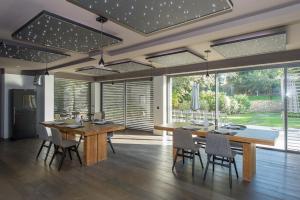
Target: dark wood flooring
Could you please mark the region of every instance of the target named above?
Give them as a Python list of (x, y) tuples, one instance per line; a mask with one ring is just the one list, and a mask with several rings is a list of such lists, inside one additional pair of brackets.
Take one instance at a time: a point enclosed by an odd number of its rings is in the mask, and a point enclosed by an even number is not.
[[(146, 200), (151, 199), (155, 200), (162, 199), (170, 200), (183, 199), (212, 199), (216, 200), (237, 199), (247, 199), (251, 200), (268, 199), (272, 200), (283, 199), (289, 200), (300, 199), (300, 155), (259, 149), (257, 151), (257, 173), (252, 183), (246, 183), (233, 177), (233, 189), (229, 190), (228, 175), (228, 169), (217, 166), (214, 174), (209, 170), (206, 182), (202, 183), (202, 175), (203, 171), (200, 166), (199, 160), (196, 161), (196, 167), (195, 178), (191, 177), (191, 160), (184, 164), (178, 163), (174, 175), (171, 170), (172, 160), (171, 155), (172, 151), (169, 140), (162, 141), (160, 136), (148, 136), (143, 133), (142, 135), (117, 135), (113, 141), (117, 154), (112, 154), (109, 148), (109, 159), (97, 165), (89, 167), (80, 167), (74, 155), (74, 160), (67, 159), (59, 173), (56, 168), (57, 162), (51, 167), (47, 166), (50, 159), (46, 162), (42, 161), (45, 153), (36, 161), (35, 156), (41, 141), (34, 139), (0, 142), (0, 199), (11, 200), (17, 200), (21, 199), (36, 200), (49, 199), (54, 200), (67, 199), (78, 200), (83, 199), (90, 200), (97, 199)], [(241, 156), (237, 156), (237, 164), (240, 175), (242, 175)], [(201, 155), (206, 163), (204, 150)]]

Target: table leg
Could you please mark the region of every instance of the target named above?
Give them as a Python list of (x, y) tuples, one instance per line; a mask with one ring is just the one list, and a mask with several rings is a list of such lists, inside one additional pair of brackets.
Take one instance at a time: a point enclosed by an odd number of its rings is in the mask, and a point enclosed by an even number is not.
[(252, 182), (251, 181), (256, 172), (256, 145), (251, 143), (246, 143), (244, 144), (243, 145), (243, 180), (248, 182)]
[(98, 140), (97, 145), (98, 143), (97, 149), (98, 153), (97, 158), (98, 162), (104, 160), (108, 159), (107, 158), (107, 133), (102, 133), (104, 134), (98, 134)]
[(85, 165), (89, 166), (90, 165), (96, 164), (98, 161), (97, 149), (98, 145), (97, 135), (94, 135), (90, 136), (85, 136), (84, 141), (84, 159)]

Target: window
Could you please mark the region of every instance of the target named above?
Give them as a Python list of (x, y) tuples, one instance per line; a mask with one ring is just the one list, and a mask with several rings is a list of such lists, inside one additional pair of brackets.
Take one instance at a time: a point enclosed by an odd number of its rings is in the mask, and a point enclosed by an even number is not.
[(62, 116), (69, 117), (74, 117), (75, 113), (79, 113), (85, 117), (83, 118), (88, 118), (88, 114), (90, 113), (90, 82), (75, 80), (59, 78), (55, 78), (54, 83), (54, 110), (55, 114), (58, 114)]
[(154, 126), (153, 121), (153, 84), (152, 80), (138, 80), (126, 81), (110, 83), (102, 83), (102, 110), (105, 112), (107, 121), (108, 119), (116, 123), (125, 124), (129, 128), (139, 130), (152, 131)]

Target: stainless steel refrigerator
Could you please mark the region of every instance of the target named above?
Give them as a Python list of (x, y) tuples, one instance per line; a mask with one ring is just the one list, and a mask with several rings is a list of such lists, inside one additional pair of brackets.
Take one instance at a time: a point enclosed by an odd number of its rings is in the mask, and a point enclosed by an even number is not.
[(12, 139), (18, 139), (31, 138), (36, 137), (36, 108), (37, 110), (36, 101), (36, 91), (34, 90), (29, 90), (11, 89), (10, 92), (11, 97), (10, 101), (11, 105), (11, 133)]

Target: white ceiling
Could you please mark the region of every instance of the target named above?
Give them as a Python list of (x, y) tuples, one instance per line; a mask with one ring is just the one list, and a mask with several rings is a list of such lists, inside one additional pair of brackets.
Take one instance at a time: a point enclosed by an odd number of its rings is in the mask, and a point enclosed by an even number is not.
[[(105, 61), (107, 62), (125, 59), (129, 59), (146, 62), (145, 56), (153, 53), (176, 48), (187, 47), (200, 54), (204, 54), (204, 50), (210, 48), (210, 41), (227, 37), (284, 25), (287, 26), (288, 42), (287, 49), (296, 49), (300, 48), (300, 41), (299, 37), (300, 31), (300, 0), (233, 0), (234, 7), (232, 12), (213, 17), (177, 28), (162, 32), (146, 37), (109, 21), (104, 26), (104, 31), (123, 39), (122, 44), (105, 49)], [(100, 24), (95, 20), (97, 16), (66, 1), (58, 0), (44, 1), (46, 0), (0, 0), (0, 39), (11, 39), (11, 34), (41, 11), (45, 10), (56, 14), (80, 23), (100, 30)], [(0, 66), (8, 70), (13, 70), (44, 69), (43, 64), (34, 63), (15, 59), (0, 58)], [(99, 59), (98, 55), (93, 57), (98, 60), (96, 60), (55, 70), (55, 72), (61, 71), (75, 73), (74, 70), (80, 67), (96, 65)], [(54, 66), (87, 57), (85, 54), (72, 53), (71, 57), (66, 59), (50, 63), (49, 67)], [(209, 60), (223, 59), (223, 57), (213, 50)]]

